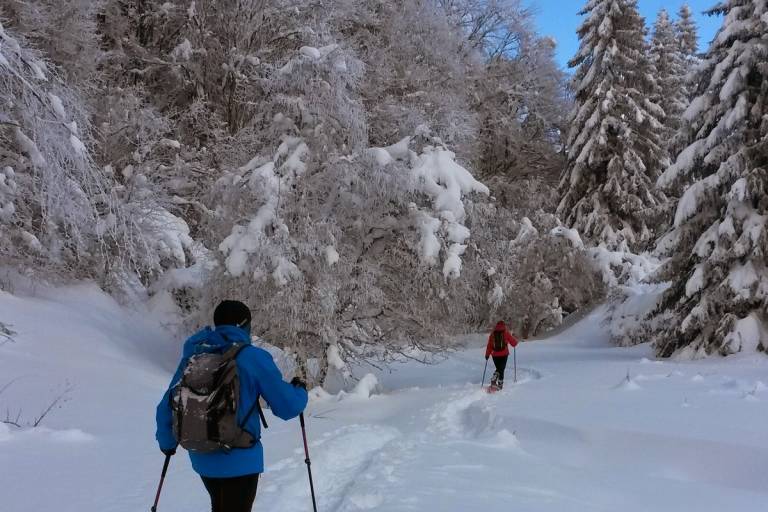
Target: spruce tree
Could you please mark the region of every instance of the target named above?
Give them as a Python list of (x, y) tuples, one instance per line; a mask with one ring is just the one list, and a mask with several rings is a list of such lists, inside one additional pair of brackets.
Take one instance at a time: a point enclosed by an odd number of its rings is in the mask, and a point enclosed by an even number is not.
[(652, 223), (665, 198), (654, 189), (653, 180), (665, 163), (664, 151), (659, 142), (659, 134), (662, 130), (663, 110), (650, 99), (657, 86), (653, 77), (652, 65), (647, 57), (644, 39), (644, 21), (638, 13), (636, 0), (590, 0), (580, 14), (587, 16), (578, 31), (581, 44), (577, 54), (568, 65), (577, 68), (573, 83), (576, 105), (570, 117), (571, 126), (567, 141), (568, 163), (560, 182), (561, 201), (558, 207), (558, 215), (593, 242), (605, 244), (607, 248), (615, 250), (640, 250), (653, 238)]
[[(689, 6), (685, 3), (678, 12), (678, 20), (675, 24), (675, 33), (679, 50), (682, 55), (684, 70), (685, 68), (682, 85), (684, 89), (683, 93), (688, 103), (695, 96), (697, 87), (702, 81), (700, 66), (701, 60), (698, 48), (698, 28), (693, 18), (693, 15)], [(681, 148), (676, 139), (675, 145), (671, 148), (675, 155)]]
[(689, 5), (684, 4), (678, 12), (678, 20), (675, 25), (675, 28), (680, 51), (690, 60), (696, 57), (698, 53), (698, 28), (693, 18), (693, 14)]
[(655, 74), (658, 85), (658, 93), (653, 99), (663, 109), (665, 114), (663, 135), (662, 139), (668, 149), (672, 147), (672, 138), (680, 126), (681, 115), (688, 106), (687, 92), (685, 86), (685, 77), (686, 73), (685, 58), (672, 23), (666, 10), (662, 9), (657, 16), (650, 45), (650, 56), (655, 69)]
[(768, 306), (768, 273), (766, 269), (768, 206), (768, 23), (768, 0), (727, 0), (711, 12), (725, 15), (724, 23), (704, 58), (700, 92), (684, 115), (685, 131), (691, 135), (691, 142), (659, 180), (659, 185), (682, 195), (676, 212), (673, 229), (660, 242), (660, 247), (671, 255), (658, 276), (673, 282), (653, 316), (654, 341), (658, 355), (665, 357), (685, 350), (689, 355), (730, 354), (741, 351), (766, 350), (768, 343), (766, 313)]

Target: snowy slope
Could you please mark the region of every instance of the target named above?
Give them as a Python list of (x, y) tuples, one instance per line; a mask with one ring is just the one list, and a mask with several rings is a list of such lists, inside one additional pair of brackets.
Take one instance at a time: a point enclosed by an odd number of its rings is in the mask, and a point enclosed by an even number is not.
[[(469, 341), (469, 347), (428, 368), (409, 361), (377, 374), (383, 393), (365, 399), (365, 393), (317, 398), (308, 407), (308, 430), (320, 511), (594, 511), (759, 511), (768, 500), (768, 407), (768, 362), (757, 356), (680, 363), (651, 361), (649, 347), (611, 348), (599, 323), (605, 312), (599, 309), (553, 339), (527, 343), (518, 348), (518, 383), (513, 386), (511, 361), (505, 390), (492, 396), (481, 392), (483, 339), (479, 336)], [(151, 503), (162, 460), (153, 440), (154, 406), (169, 378), (175, 342), (145, 319), (132, 317), (92, 287), (81, 286), (23, 299), (0, 293), (0, 318), (19, 332), (16, 342), (0, 346), (0, 389), (9, 379), (20, 378), (0, 396), (0, 411), (20, 405), (32, 415), (67, 379), (72, 383), (71, 400), (45, 418), (45, 429), (19, 430), (0, 427), (2, 511), (145, 511)], [(268, 416), (270, 428), (263, 436), (269, 472), (263, 477), (254, 509), (284, 512), (311, 510), (298, 422), (280, 422)], [(207, 510), (205, 492), (184, 455), (174, 457), (159, 511)]]

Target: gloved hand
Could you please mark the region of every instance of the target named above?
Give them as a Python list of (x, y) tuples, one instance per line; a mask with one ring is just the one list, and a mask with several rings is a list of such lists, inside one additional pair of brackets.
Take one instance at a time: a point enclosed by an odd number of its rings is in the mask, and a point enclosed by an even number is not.
[(303, 389), (307, 390), (307, 384), (302, 380), (298, 377), (294, 377), (291, 381), (290, 383), (294, 386), (303, 388)]
[(176, 451), (176, 449), (175, 447), (171, 449), (161, 449), (162, 453), (167, 456), (171, 456), (175, 455)]
[(488, 360), (490, 356), (488, 355), (486, 355), (485, 358), (486, 362)]

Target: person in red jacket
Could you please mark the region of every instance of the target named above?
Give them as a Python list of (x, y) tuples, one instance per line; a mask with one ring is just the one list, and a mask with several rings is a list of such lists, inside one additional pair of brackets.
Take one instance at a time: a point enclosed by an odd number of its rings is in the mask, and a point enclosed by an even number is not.
[(508, 346), (517, 347), (518, 341), (509, 331), (503, 321), (499, 321), (489, 336), (485, 356), (486, 361), (492, 355), (496, 371), (491, 380), (491, 385), (499, 388), (503, 388), (504, 374), (508, 357), (510, 352)]

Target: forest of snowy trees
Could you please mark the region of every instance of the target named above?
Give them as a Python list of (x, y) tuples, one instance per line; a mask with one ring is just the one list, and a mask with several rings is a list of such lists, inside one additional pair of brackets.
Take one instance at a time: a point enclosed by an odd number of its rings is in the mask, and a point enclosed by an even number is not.
[[(449, 335), (480, 330), (503, 317), (523, 339), (542, 334), (571, 313), (602, 301), (638, 274), (634, 268), (653, 258), (662, 264), (644, 280), (670, 283), (653, 313), (621, 343), (654, 341), (658, 355), (730, 353), (768, 348), (768, 233), (768, 0), (725, 0), (713, 9), (725, 22), (709, 49), (699, 54), (693, 13), (686, 6), (673, 16), (663, 10), (649, 29), (634, 0), (589, 0), (583, 8), (579, 50), (566, 73), (555, 62), (556, 41), (537, 34), (528, 1), (508, 0), (29, 0), (0, 3), (0, 262), (5, 272), (56, 283), (90, 279), (125, 303), (142, 302), (176, 316), (180, 328), (205, 323), (218, 299), (237, 298), (252, 306), (254, 332), (296, 353), (300, 364), (320, 359), (320, 374), (358, 358), (407, 356), (448, 346)], [(12, 289), (12, 278), (0, 278), (0, 289)]]

